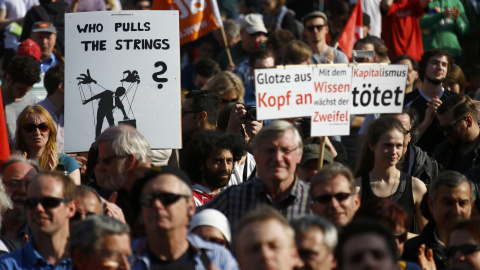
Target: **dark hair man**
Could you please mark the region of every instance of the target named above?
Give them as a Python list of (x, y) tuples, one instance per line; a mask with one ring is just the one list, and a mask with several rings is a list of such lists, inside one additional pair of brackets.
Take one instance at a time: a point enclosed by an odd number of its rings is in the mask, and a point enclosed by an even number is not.
[(194, 63), (194, 82), (196, 89), (200, 90), (204, 90), (208, 82), (209, 81), (217, 74), (221, 72), (220, 66), (219, 66), (217, 62), (209, 58), (205, 58), (207, 59), (201, 59)]
[(29, 185), (27, 191), (27, 195), (25, 203), (28, 223), (33, 235), (32, 239), (20, 249), (0, 257), (0, 268), (5, 269), (37, 269), (45, 267), (60, 269), (70, 269), (71, 265), (69, 260), (67, 260), (68, 254), (66, 247), (69, 236), (69, 220), (74, 214), (76, 210), (76, 205), (73, 200), (75, 195), (75, 185), (69, 177), (59, 172), (42, 172)]
[(420, 78), (423, 82), (422, 87), (406, 95), (404, 103), (406, 107), (413, 107), (418, 113), (420, 122), (419, 129), (420, 138), (417, 145), (430, 155), (432, 155), (435, 148), (438, 144), (445, 140), (445, 136), (437, 129), (438, 122), (435, 117), (438, 108), (452, 93), (443, 89), (442, 84), (445, 80), (450, 70), (453, 63), (453, 59), (447, 51), (440, 49), (434, 49), (425, 51), (419, 64), (420, 68)]
[(134, 269), (207, 269), (214, 267), (220, 269), (239, 269), (236, 261), (228, 250), (218, 245), (206, 241), (195, 235), (188, 233), (188, 225), (191, 218), (195, 213), (195, 205), (192, 195), (190, 180), (186, 173), (175, 167), (154, 167), (135, 183), (132, 194), (134, 209), (141, 216), (145, 228), (146, 236), (135, 241), (132, 246), (136, 256)]
[(313, 54), (311, 58), (311, 62), (315, 64), (334, 63), (348, 63), (348, 59), (347, 55), (339, 50), (335, 49), (327, 44), (326, 36), (329, 31), (327, 16), (323, 12), (317, 11), (309, 13), (302, 18), (302, 21), (304, 28), (303, 34), (307, 37), (308, 45), (312, 50)]
[(241, 219), (236, 228), (234, 238), (235, 249), (237, 253), (237, 259), (241, 269), (267, 269), (290, 270), (297, 266), (301, 265), (295, 243), (295, 232), (284, 217), (275, 209), (267, 206), (266, 206), (262, 206), (248, 213)]
[(391, 64), (401, 64), (406, 65), (408, 66), (408, 70), (406, 84), (405, 94), (407, 94), (413, 91), (419, 75), (418, 73), (419, 71), (419, 67), (418, 62), (409, 56), (404, 54), (399, 56), (395, 58), (391, 61)]
[(182, 135), (184, 144), (186, 145), (196, 132), (203, 130), (214, 130), (218, 119), (220, 99), (216, 93), (208, 90), (192, 90), (186, 95), (182, 105)]
[(34, 59), (28, 56), (15, 56), (11, 61), (6, 72), (5, 78), (2, 82), (1, 90), (8, 134), (9, 143), (12, 147), (15, 135), (17, 118), (22, 110), (27, 106), (36, 104), (39, 100), (32, 95), (26, 95), (32, 89), (34, 84), (40, 82), (40, 69)]
[(355, 184), (352, 172), (349, 168), (338, 163), (334, 163), (326, 166), (315, 175), (311, 180), (310, 191), (312, 198), (312, 212), (319, 216), (323, 216), (338, 227), (342, 227), (350, 223), (359, 207), (360, 207), (360, 197), (355, 190)]
[(74, 225), (71, 230), (69, 242), (69, 252), (72, 259), (73, 269), (80, 270), (107, 269), (130, 269), (130, 265), (133, 257), (131, 253), (130, 242), (130, 230), (128, 225), (109, 217), (103, 216), (92, 215), (85, 220)]
[(229, 183), (235, 163), (241, 159), (246, 153), (248, 149), (248, 145), (235, 135), (230, 135), (217, 131), (204, 131), (198, 133), (183, 150), (180, 165), (182, 169), (186, 171), (189, 176), (195, 183), (192, 187), (194, 199), (196, 206), (203, 205), (215, 196), (220, 193), (222, 188), (226, 187)]
[(475, 199), (475, 189), (473, 183), (468, 180), (464, 175), (454, 171), (446, 171), (439, 174), (435, 179), (430, 186), (428, 201), (428, 206), (433, 217), (427, 224), (420, 235), (407, 241), (405, 245), (403, 256), (405, 260), (414, 262), (418, 261), (419, 248), (423, 245), (422, 250), (426, 251), (432, 249), (434, 259), (437, 269), (444, 269), (447, 265), (447, 261), (442, 251), (448, 239), (449, 233), (455, 226), (458, 223), (469, 219)]
[(389, 230), (380, 224), (372, 221), (356, 221), (346, 226), (340, 235), (338, 243), (335, 252), (335, 257), (337, 260), (339, 270), (375, 269), (380, 270), (394, 270), (399, 269), (397, 262), (397, 246), (394, 237)]
[(454, 170), (463, 173), (467, 170), (475, 166), (480, 164), (480, 160), (478, 156), (480, 153), (480, 130), (478, 122), (479, 113), (473, 100), (468, 95), (454, 95), (444, 101), (437, 110), (437, 118), (439, 122), (439, 127), (447, 139), (437, 146), (433, 155), (446, 170)]

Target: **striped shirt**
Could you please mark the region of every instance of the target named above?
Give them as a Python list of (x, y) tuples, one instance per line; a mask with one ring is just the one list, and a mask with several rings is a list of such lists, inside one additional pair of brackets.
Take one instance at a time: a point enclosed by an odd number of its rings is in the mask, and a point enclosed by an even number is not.
[(232, 186), (216, 196), (202, 208), (211, 208), (216, 209), (223, 213), (228, 219), (232, 228), (234, 228), (242, 216), (249, 211), (254, 209), (263, 204), (269, 205), (279, 210), (288, 220), (292, 220), (306, 214), (310, 213), (311, 198), (309, 192), (309, 187), (308, 183), (296, 179), (290, 192), (281, 202), (277, 203), (273, 202), (264, 185), (260, 178), (256, 178), (236, 186)]

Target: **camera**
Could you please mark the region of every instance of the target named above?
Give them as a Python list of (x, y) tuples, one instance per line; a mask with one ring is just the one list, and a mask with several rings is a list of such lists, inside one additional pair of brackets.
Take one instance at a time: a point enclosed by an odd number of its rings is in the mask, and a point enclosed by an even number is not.
[(256, 121), (257, 120), (257, 116), (256, 107), (255, 105), (247, 105), (245, 106), (246, 114), (246, 118), (250, 120)]

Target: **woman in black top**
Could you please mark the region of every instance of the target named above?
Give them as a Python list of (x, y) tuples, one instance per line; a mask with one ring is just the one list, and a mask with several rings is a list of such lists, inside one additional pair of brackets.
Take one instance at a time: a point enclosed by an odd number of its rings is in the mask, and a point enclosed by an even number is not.
[(419, 179), (406, 174), (397, 169), (396, 165), (402, 156), (404, 143), (405, 130), (401, 122), (392, 117), (382, 117), (371, 122), (368, 128), (365, 141), (362, 149), (361, 156), (355, 176), (356, 187), (363, 203), (367, 199), (375, 197), (386, 198), (396, 202), (403, 207), (412, 220), (410, 232), (419, 232), (425, 226), (426, 221), (421, 214), (420, 205), (423, 195), (427, 190), (425, 184)]

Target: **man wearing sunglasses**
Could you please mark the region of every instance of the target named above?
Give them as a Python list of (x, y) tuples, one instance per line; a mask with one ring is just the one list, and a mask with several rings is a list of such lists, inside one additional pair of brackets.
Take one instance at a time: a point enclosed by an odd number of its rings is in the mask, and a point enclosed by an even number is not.
[(315, 64), (336, 63), (348, 63), (348, 58), (345, 53), (332, 47), (327, 44), (326, 36), (329, 31), (327, 16), (322, 12), (318, 11), (314, 11), (304, 16), (302, 20), (304, 27), (304, 34), (307, 38), (308, 44), (312, 50), (313, 54), (311, 58), (311, 62)]
[(476, 196), (473, 184), (463, 175), (454, 171), (446, 171), (439, 174), (434, 180), (430, 186), (428, 199), (428, 206), (431, 213), (432, 217), (422, 231), (420, 235), (405, 242), (403, 257), (406, 261), (418, 261), (419, 257), (419, 250), (420, 246), (426, 253), (429, 248), (433, 251), (433, 258), (436, 265), (437, 269), (445, 269), (447, 266), (447, 258), (443, 252), (449, 237), (450, 232), (458, 223), (469, 220), (471, 215), (473, 204)]
[(132, 246), (136, 259), (132, 269), (212, 269), (209, 267), (215, 267), (219, 269), (239, 269), (236, 261), (228, 250), (218, 245), (206, 241), (195, 235), (188, 233), (188, 225), (191, 218), (195, 213), (195, 204), (192, 196), (191, 183), (187, 174), (176, 167), (164, 166), (166, 167), (154, 167), (135, 183), (132, 193), (132, 201), (135, 210), (140, 216), (144, 224), (146, 236), (136, 240)]
[(444, 101), (437, 110), (437, 118), (439, 122), (439, 127), (447, 139), (437, 146), (434, 153), (435, 159), (447, 170), (453, 170), (464, 173), (469, 169), (480, 164), (480, 158), (478, 158), (480, 151), (480, 128), (477, 120), (479, 115), (474, 101), (469, 97), (465, 95), (454, 95)]
[(24, 108), (29, 105), (33, 105), (40, 101), (35, 96), (27, 94), (34, 84), (40, 82), (40, 70), (34, 58), (27, 56), (16, 56), (11, 61), (6, 71), (5, 80), (2, 80), (1, 90), (6, 121), (7, 125), (8, 137), (10, 145), (13, 146), (16, 129), (17, 118)]
[(450, 233), (448, 244), (444, 251), (445, 255), (449, 260), (449, 267), (480, 270), (480, 222), (477, 218), (471, 220), (459, 223)]
[(69, 220), (74, 214), (76, 210), (76, 205), (73, 200), (75, 195), (75, 185), (69, 177), (59, 172), (42, 172), (28, 185), (25, 204), (28, 223), (32, 232), (32, 238), (22, 248), (13, 252), (0, 257), (0, 269), (41, 269), (45, 268), (54, 269), (71, 269), (71, 264), (66, 247), (69, 236)]
[(27, 221), (25, 209), (26, 187), (38, 173), (40, 169), (37, 163), (18, 154), (12, 154), (9, 158), (0, 168), (0, 173), (2, 176), (2, 181), (6, 189), (6, 191), (13, 203), (13, 208), (6, 211), (2, 218), (1, 234), (4, 236), (14, 244), (16, 249), (20, 248), (22, 244), (30, 235), (30, 230)]
[(338, 227), (343, 227), (350, 223), (360, 206), (360, 198), (356, 193), (354, 179), (350, 169), (338, 163), (334, 163), (326, 166), (315, 175), (311, 181), (310, 191), (312, 196), (312, 212), (317, 215), (324, 217)]

